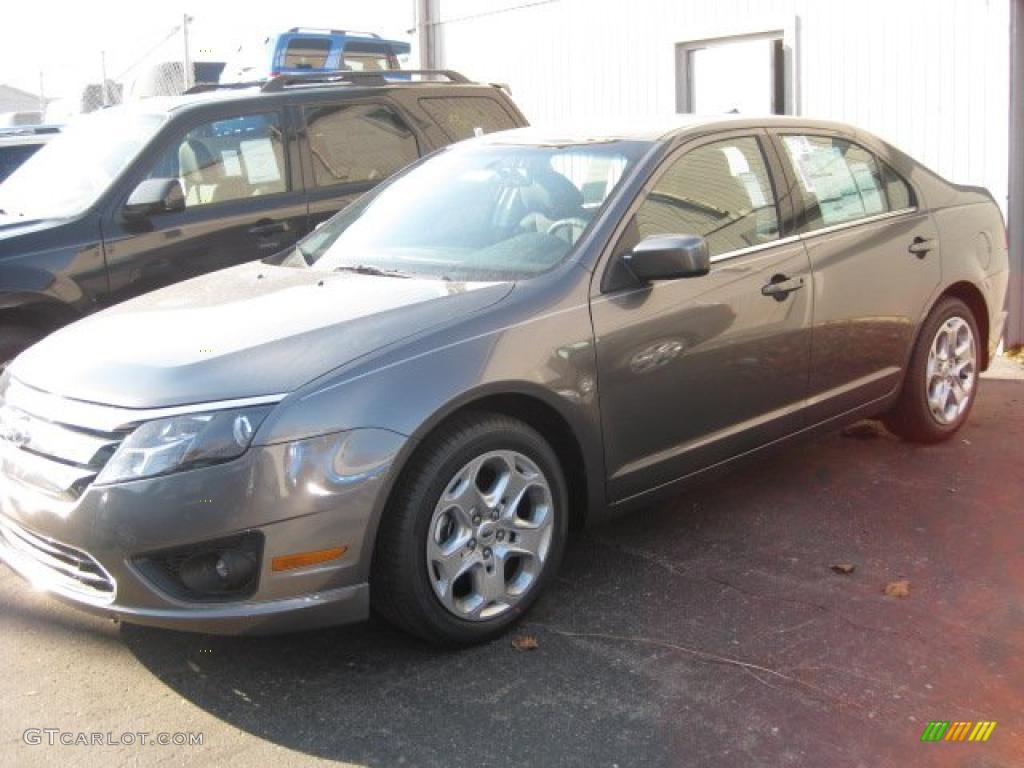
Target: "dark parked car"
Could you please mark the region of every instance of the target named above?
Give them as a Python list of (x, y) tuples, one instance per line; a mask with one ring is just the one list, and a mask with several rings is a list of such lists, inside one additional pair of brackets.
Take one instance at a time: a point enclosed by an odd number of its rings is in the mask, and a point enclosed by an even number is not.
[(437, 148), (478, 133), (525, 125), (525, 120), (506, 94), (496, 86), (473, 84), (454, 72), (405, 73), (394, 83), (377, 74), (344, 73), (281, 77), (261, 87), (197, 89), (200, 93), (168, 99), (151, 99), (94, 113), (76, 121), (0, 186), (0, 369), (21, 350), (51, 330), (95, 310), (152, 289), (289, 248), (322, 221), (402, 167)]
[(965, 422), (1002, 331), (1008, 263), (1002, 216), (987, 191), (950, 184), (881, 140), (838, 123), (770, 118), (704, 120), (643, 132), (570, 135), (525, 129), (461, 143), (417, 164), (344, 210), (288, 253), (210, 275), (133, 300), (61, 330), (17, 358), (0, 381), (0, 554), (17, 572), (74, 604), (127, 621), (204, 631), (259, 632), (359, 620), (371, 609), (430, 641), (459, 644), (488, 639), (522, 615), (555, 575), (570, 526), (650, 502), (692, 480), (787, 440), (881, 413), (899, 435), (926, 442), (947, 439)]
[(44, 125), (46, 126), (24, 126), (0, 129), (0, 183), (8, 177), (59, 132), (59, 126)]

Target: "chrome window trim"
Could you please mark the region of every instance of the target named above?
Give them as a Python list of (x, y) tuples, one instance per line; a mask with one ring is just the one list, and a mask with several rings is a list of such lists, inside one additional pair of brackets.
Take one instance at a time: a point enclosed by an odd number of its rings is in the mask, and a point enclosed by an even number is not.
[(148, 421), (175, 416), (256, 406), (276, 404), (286, 397), (285, 393), (154, 408), (139, 409), (106, 405), (68, 398), (41, 390), (12, 377), (2, 398), (13, 407), (42, 420), (78, 429), (107, 433), (126, 432)]
[(819, 235), (833, 232), (865, 224), (881, 221), (919, 211), (919, 207), (915, 206), (877, 214), (832, 225), (800, 234), (799, 237), (805, 239)]
[(917, 206), (886, 212), (841, 223), (804, 233), (791, 235), (780, 239), (712, 256), (710, 260), (712, 264), (749, 254), (758, 252), (773, 247), (788, 244), (801, 240), (805, 240), (816, 236), (889, 219), (920, 211)]
[(718, 254), (709, 258), (712, 264), (779, 246), (794, 243), (801, 239), (801, 235), (791, 235), (786, 237), (764, 243), (759, 244)]

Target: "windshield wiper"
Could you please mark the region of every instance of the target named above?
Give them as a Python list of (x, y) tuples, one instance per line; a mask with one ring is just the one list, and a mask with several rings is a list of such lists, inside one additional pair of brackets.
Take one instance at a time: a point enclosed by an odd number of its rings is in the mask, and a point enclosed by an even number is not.
[(343, 265), (335, 268), (333, 271), (337, 272), (341, 271), (350, 272), (367, 275), (403, 278), (409, 278), (412, 276), (397, 270), (387, 269), (383, 269), (367, 265)]

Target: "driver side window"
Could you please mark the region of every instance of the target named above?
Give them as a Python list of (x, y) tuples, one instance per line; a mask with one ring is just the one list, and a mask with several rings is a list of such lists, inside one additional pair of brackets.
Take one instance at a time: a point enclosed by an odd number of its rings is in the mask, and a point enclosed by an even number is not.
[(275, 113), (244, 116), (209, 122), (192, 129), (168, 149), (150, 174), (150, 178), (179, 178), (188, 208), (288, 191), (283, 140), (279, 116)]
[(628, 232), (637, 242), (651, 235), (701, 235), (707, 240), (710, 255), (713, 256), (773, 241), (779, 238), (779, 218), (767, 165), (757, 138), (741, 137), (703, 145), (686, 153), (663, 174), (637, 212)]

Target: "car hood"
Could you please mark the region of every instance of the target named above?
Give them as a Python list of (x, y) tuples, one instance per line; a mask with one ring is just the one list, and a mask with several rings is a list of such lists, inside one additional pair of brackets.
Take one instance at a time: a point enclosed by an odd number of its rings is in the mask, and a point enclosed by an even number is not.
[(10, 367), (11, 375), (29, 386), (70, 398), (130, 408), (151, 408), (286, 393), (344, 364), (422, 330), (472, 314), (506, 297), (514, 283), (466, 283), (427, 279), (386, 277), (349, 273), (330, 273), (252, 263), (207, 275), (134, 299), (75, 323), (51, 335), (19, 356)]

